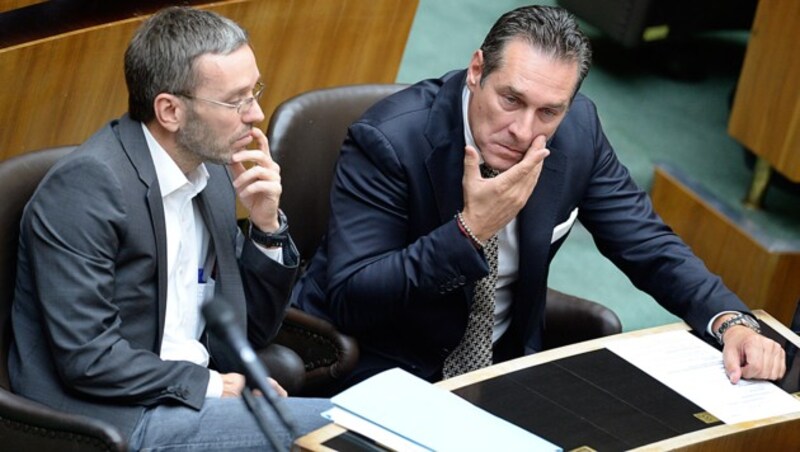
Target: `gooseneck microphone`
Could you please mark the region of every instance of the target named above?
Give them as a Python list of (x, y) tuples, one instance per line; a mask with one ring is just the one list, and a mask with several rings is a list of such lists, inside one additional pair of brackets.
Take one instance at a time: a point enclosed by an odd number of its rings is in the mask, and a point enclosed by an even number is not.
[[(253, 414), (264, 433), (277, 450), (286, 450), (270, 429), (259, 404), (259, 398), (262, 404), (266, 401), (289, 432), (293, 439), (297, 436), (291, 416), (284, 407), (281, 399), (268, 382), (269, 374), (265, 366), (261, 363), (237, 321), (235, 312), (226, 300), (217, 298), (203, 305), (202, 312), (209, 330), (227, 344), (240, 363), (244, 372), (247, 386), (241, 395)], [(265, 397), (256, 397), (250, 390), (259, 390)]]

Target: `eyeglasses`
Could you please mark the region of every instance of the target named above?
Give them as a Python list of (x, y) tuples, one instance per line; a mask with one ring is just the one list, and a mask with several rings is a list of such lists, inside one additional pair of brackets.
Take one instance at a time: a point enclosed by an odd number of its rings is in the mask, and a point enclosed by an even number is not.
[(178, 93), (176, 94), (178, 95), (191, 100), (197, 100), (228, 108), (235, 109), (238, 114), (243, 115), (250, 111), (255, 102), (259, 101), (265, 89), (265, 85), (261, 82), (258, 82), (255, 86), (251, 97), (243, 99), (235, 103), (228, 103), (206, 98), (198, 97), (186, 94)]

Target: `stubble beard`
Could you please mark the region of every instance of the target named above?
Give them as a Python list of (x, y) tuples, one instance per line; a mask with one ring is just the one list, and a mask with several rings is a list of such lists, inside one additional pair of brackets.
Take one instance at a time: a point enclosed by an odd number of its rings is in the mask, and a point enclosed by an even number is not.
[[(193, 156), (202, 162), (206, 162), (223, 165), (230, 163), (232, 155), (236, 151), (233, 147), (233, 143), (238, 139), (234, 138), (226, 140), (215, 136), (211, 129), (194, 111), (190, 109), (187, 115), (186, 125), (177, 132), (176, 137), (177, 145), (188, 155)], [(244, 131), (237, 136), (241, 136), (248, 132)]]

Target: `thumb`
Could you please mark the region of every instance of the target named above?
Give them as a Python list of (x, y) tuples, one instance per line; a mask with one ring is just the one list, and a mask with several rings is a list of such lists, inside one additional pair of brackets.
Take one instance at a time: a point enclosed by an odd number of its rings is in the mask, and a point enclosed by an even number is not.
[(473, 147), (469, 145), (465, 147), (464, 166), (464, 179), (474, 179), (480, 177), (480, 171), (479, 167), (480, 163), (480, 158), (477, 150)]
[(546, 136), (542, 134), (537, 136), (533, 141), (525, 153), (522, 160), (525, 164), (521, 166), (531, 167), (540, 164), (551, 152), (546, 148), (547, 140)]
[(723, 350), (723, 363), (727, 376), (732, 384), (737, 384), (740, 379), (742, 374), (741, 361), (736, 350)]
[(536, 150), (545, 148), (547, 139), (545, 134), (541, 134), (536, 137), (533, 141), (531, 147), (532, 150)]

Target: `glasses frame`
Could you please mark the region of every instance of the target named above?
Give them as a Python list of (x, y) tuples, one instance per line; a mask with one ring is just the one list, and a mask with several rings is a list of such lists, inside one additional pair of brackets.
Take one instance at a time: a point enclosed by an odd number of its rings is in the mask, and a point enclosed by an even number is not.
[(251, 97), (243, 99), (236, 103), (229, 103), (211, 99), (191, 95), (183, 93), (176, 93), (176, 95), (192, 100), (196, 100), (206, 102), (211, 104), (233, 109), (240, 115), (246, 114), (252, 108), (253, 104), (259, 101), (265, 90), (265, 84), (259, 81), (255, 86)]

